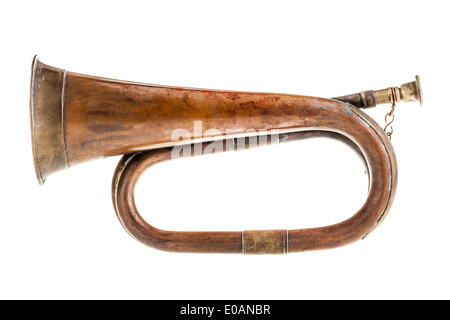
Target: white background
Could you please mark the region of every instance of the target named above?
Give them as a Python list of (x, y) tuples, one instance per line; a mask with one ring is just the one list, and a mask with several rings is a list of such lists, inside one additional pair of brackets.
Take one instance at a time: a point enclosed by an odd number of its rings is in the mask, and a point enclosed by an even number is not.
[[(0, 84), (2, 117), (0, 129), (2, 173), (0, 219), (0, 299), (436, 299), (450, 298), (449, 221), (448, 123), (449, 115), (449, 7), (446, 1), (321, 1), (297, 2), (230, 1), (183, 1), (77, 1), (72, 3), (43, 1), (2, 2), (0, 6), (1, 60)], [(399, 180), (396, 199), (389, 215), (380, 227), (365, 240), (339, 249), (281, 256), (257, 256), (166, 253), (149, 248), (135, 241), (123, 230), (114, 213), (110, 197), (110, 184), (118, 157), (92, 161), (50, 176), (44, 186), (39, 186), (34, 174), (29, 123), (29, 84), (31, 61), (37, 53), (44, 63), (75, 72), (126, 80), (169, 85), (220, 89), (277, 92), (329, 97), (391, 86), (414, 80), (416, 73), (421, 76), (425, 100), (423, 108), (416, 104), (398, 104), (393, 139), (399, 167)], [(235, 230), (269, 228), (301, 228), (338, 222), (353, 215), (366, 200), (367, 180), (362, 163), (348, 147), (337, 142), (319, 139), (253, 150), (164, 163), (148, 171), (137, 189), (137, 203), (143, 216), (156, 227), (177, 230)], [(382, 126), (388, 105), (367, 111)]]

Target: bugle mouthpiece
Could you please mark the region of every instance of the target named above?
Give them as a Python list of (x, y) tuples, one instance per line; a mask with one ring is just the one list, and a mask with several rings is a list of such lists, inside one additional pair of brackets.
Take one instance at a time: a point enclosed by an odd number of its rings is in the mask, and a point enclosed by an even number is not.
[(384, 89), (374, 91), (372, 90), (363, 91), (359, 93), (342, 96), (333, 98), (333, 99), (350, 103), (359, 108), (367, 108), (374, 107), (381, 104), (395, 104), (401, 101), (408, 102), (419, 102), (421, 106), (423, 103), (423, 98), (420, 80), (420, 78), (417, 74), (415, 77), (415, 81), (402, 84), (400, 87), (391, 87)]
[(402, 84), (400, 87), (392, 87), (380, 90), (374, 91), (375, 99), (376, 104), (383, 104), (388, 103), (392, 104), (396, 103), (400, 101), (409, 102), (420, 102), (421, 106), (423, 103), (422, 92), (421, 87), (420, 78), (417, 74), (415, 77), (415, 81)]

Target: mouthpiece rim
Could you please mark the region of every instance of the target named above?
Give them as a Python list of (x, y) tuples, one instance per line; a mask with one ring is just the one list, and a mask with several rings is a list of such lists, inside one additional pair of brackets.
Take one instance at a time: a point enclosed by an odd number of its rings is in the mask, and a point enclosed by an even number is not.
[(416, 83), (417, 93), (419, 100), (420, 106), (423, 106), (423, 95), (422, 90), (421, 83), (419, 75), (416, 75), (415, 77)]

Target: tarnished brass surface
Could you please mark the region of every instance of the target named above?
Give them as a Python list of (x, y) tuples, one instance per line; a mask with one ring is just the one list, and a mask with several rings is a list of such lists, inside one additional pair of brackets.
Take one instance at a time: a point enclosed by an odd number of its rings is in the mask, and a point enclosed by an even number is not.
[(333, 99), (349, 103), (358, 108), (371, 108), (376, 106), (376, 101), (375, 97), (374, 92), (373, 90), (366, 90), (368, 91), (363, 91), (359, 93), (352, 94), (333, 98)]
[(420, 80), (419, 76), (415, 76), (416, 80), (415, 81), (406, 83), (401, 85), (400, 88), (396, 87), (392, 87), (380, 90), (374, 92), (375, 96), (376, 104), (394, 104), (400, 101), (409, 102), (418, 102), (422, 105), (423, 101)]
[(67, 167), (66, 153), (64, 144), (63, 123), (63, 108), (62, 103), (64, 76), (65, 71), (60, 69), (48, 66), (40, 62), (37, 56), (33, 60), (32, 68), (30, 106), (32, 143), (34, 162), (37, 177), (40, 184), (44, 183), (46, 177), (50, 174)]
[(242, 232), (242, 250), (244, 254), (284, 254), (288, 253), (288, 242), (289, 242), (287, 230), (247, 230)]

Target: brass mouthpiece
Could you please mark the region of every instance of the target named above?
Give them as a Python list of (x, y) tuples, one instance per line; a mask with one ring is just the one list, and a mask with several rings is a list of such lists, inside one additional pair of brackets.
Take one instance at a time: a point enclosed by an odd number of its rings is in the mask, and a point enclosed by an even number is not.
[(375, 99), (376, 104), (383, 104), (387, 103), (394, 104), (400, 101), (408, 102), (415, 101), (419, 101), (421, 106), (423, 103), (422, 93), (420, 79), (418, 75), (415, 76), (416, 81), (406, 83), (401, 85), (400, 88), (396, 87), (392, 87), (385, 89), (374, 91)]
[(423, 103), (423, 97), (419, 75), (415, 75), (415, 81), (402, 84), (400, 87), (391, 87), (384, 89), (373, 91), (374, 90), (369, 90), (354, 94), (333, 98), (337, 100), (350, 103), (359, 108), (369, 108), (381, 104), (395, 104), (400, 101), (409, 102), (419, 101), (421, 106)]

